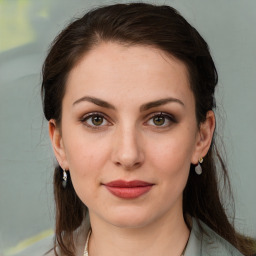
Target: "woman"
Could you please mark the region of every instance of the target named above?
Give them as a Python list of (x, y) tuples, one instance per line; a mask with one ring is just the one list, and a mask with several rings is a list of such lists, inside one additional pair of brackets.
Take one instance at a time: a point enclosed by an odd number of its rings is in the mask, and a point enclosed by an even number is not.
[(255, 249), (254, 241), (236, 233), (225, 211), (219, 195), (216, 166), (228, 182), (227, 171), (214, 142), (215, 116), (213, 111), (215, 106), (214, 92), (217, 81), (217, 72), (206, 43), (196, 30), (173, 8), (140, 3), (119, 4), (96, 9), (70, 24), (55, 40), (45, 61), (43, 69), (42, 96), (45, 117), (49, 122), (49, 133), (56, 158), (58, 162), (54, 176), (54, 189), (56, 205), (56, 236), (53, 255), (184, 255), (252, 255)]

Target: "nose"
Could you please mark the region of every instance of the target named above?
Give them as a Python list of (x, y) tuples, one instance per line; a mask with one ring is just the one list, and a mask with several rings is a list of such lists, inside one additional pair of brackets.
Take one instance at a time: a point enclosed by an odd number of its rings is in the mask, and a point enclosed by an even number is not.
[(114, 136), (112, 156), (112, 160), (116, 166), (120, 166), (126, 170), (133, 170), (139, 167), (143, 164), (144, 160), (144, 154), (142, 146), (141, 137), (136, 129), (126, 127), (128, 128), (122, 128), (117, 130)]

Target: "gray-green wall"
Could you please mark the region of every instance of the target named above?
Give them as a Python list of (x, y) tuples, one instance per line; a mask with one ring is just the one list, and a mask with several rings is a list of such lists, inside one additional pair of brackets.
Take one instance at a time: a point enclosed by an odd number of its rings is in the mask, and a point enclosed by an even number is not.
[[(52, 182), (51, 178), (54, 160), (47, 133), (47, 124), (43, 120), (40, 97), (40, 69), (49, 44), (54, 37), (72, 17), (77, 16), (85, 10), (102, 4), (113, 3), (118, 1), (48, 0), (41, 1), (31, 0), (0, 0), (0, 256), (8, 248), (15, 246), (18, 242), (46, 230), (53, 228), (54, 209), (52, 199)], [(256, 0), (161, 0), (154, 3), (168, 4), (178, 9), (199, 31), (209, 44), (219, 72), (219, 87), (217, 92), (218, 112), (222, 117), (218, 119), (219, 133), (223, 130), (223, 140), (225, 144), (228, 157), (228, 164), (236, 202), (236, 223), (238, 228), (256, 238), (256, 83)]]

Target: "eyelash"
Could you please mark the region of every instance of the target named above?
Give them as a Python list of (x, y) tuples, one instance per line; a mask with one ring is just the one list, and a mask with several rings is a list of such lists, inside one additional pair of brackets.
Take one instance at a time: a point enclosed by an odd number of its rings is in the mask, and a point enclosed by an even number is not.
[[(109, 123), (108, 118), (103, 114), (99, 112), (91, 112), (93, 113), (89, 113), (83, 116), (80, 120), (83, 124), (92, 129), (101, 129), (102, 126), (100, 124), (99, 126), (88, 124), (88, 120), (94, 117), (98, 117), (103, 118), (103, 122), (106, 121)], [(109, 126), (111, 125), (106, 125)]]
[[(89, 113), (83, 116), (80, 120), (83, 124), (92, 129), (101, 129), (102, 127), (103, 126), (110, 126), (111, 124), (111, 123), (105, 115), (99, 112), (91, 112), (93, 113)], [(174, 116), (166, 113), (160, 112), (157, 113), (154, 113), (148, 116), (147, 117), (147, 121), (143, 123), (145, 124), (147, 123), (151, 120), (153, 120), (153, 118), (160, 117), (165, 118), (164, 122), (165, 124), (167, 119), (168, 124), (157, 126), (158, 125), (153, 125), (155, 128), (162, 129), (169, 127), (173, 123), (177, 123), (177, 121)], [(107, 125), (103, 125), (100, 124), (99, 126), (87, 123), (89, 122), (87, 121), (94, 117), (98, 117), (103, 118), (103, 123), (104, 121), (108, 123)]]
[(168, 124), (160, 125), (162, 126), (152, 125), (156, 128), (160, 129), (163, 128), (161, 129), (167, 128), (171, 126), (171, 124), (176, 123), (177, 123), (177, 121), (173, 115), (161, 112), (157, 112), (159, 113), (154, 113), (148, 116), (148, 121), (145, 123), (147, 123), (151, 120), (153, 120), (153, 118), (160, 117), (164, 118), (165, 122), (164, 120), (165, 123), (168, 122)]

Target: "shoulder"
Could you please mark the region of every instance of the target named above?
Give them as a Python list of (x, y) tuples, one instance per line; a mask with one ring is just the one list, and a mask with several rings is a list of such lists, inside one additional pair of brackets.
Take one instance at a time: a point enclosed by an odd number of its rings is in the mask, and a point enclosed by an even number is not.
[(197, 255), (206, 256), (243, 256), (238, 250), (227, 241), (210, 228), (207, 225), (200, 221), (200, 223), (203, 228), (206, 232), (206, 234), (201, 232), (197, 223), (195, 219), (193, 219), (193, 224), (190, 237), (185, 255), (183, 256), (199, 256)]
[(204, 227), (207, 232), (208, 235), (203, 235), (202, 251), (204, 252), (204, 255), (214, 255), (218, 256), (218, 255), (242, 256), (242, 255), (236, 248), (223, 238), (220, 236), (206, 225), (203, 222)]

